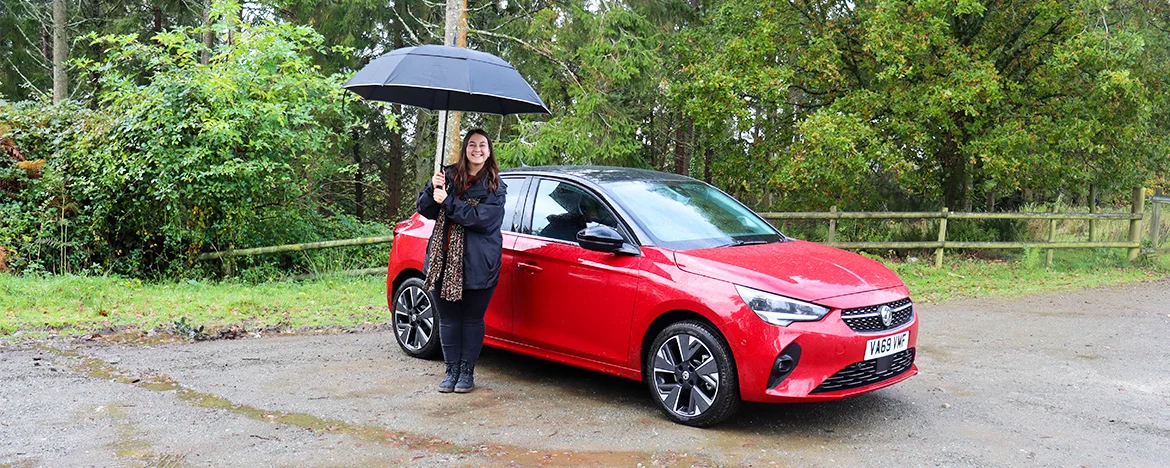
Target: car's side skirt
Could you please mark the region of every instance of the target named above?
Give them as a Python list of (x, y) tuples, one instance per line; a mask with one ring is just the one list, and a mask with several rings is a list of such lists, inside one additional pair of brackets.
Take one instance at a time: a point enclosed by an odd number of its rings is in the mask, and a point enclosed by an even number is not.
[(634, 380), (641, 380), (642, 376), (639, 370), (597, 361), (586, 359), (517, 342), (490, 336), (485, 336), (484, 344), (496, 348), (563, 364)]

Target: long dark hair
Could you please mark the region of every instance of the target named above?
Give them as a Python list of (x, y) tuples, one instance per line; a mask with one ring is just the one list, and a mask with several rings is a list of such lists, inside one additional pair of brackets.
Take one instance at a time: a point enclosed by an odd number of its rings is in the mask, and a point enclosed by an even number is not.
[(451, 176), (457, 193), (461, 193), (469, 188), (470, 166), (466, 154), (470, 139), (475, 134), (484, 136), (487, 141), (489, 152), (489, 156), (479, 174), (479, 178), (484, 178), (489, 190), (493, 192), (499, 188), (499, 180), (498, 176), (499, 170), (496, 160), (492, 139), (484, 129), (476, 128), (468, 131), (465, 137), (457, 160), (451, 167)]

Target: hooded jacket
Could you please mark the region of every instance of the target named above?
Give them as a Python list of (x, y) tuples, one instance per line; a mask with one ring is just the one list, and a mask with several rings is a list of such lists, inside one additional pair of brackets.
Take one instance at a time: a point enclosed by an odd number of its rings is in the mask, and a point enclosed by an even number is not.
[[(482, 177), (460, 196), (450, 192), (442, 205), (449, 221), (465, 227), (464, 257), (463, 261), (464, 289), (485, 289), (493, 287), (498, 283), (502, 260), (502, 237), (501, 228), (504, 215), (506, 184), (500, 179), (498, 189), (493, 192), (489, 190), (486, 178)], [(440, 212), (440, 205), (433, 200), (433, 186), (429, 180), (418, 195), (416, 203), (417, 213), (429, 219), (436, 219)], [(464, 201), (471, 198), (481, 198), (480, 203), (473, 207)], [(446, 179), (445, 187), (453, 187), (454, 183), (449, 175)], [(444, 173), (450, 172), (445, 168)]]

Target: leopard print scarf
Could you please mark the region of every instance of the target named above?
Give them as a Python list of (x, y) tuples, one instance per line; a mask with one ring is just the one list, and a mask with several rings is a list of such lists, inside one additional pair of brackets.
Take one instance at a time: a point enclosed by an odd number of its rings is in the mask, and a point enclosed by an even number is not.
[[(451, 302), (460, 301), (462, 297), (463, 285), (463, 261), (465, 242), (465, 227), (456, 223), (450, 223), (446, 216), (446, 207), (441, 207), (439, 215), (436, 220), (432, 234), (429, 241), (427, 256), (428, 261), (424, 289), (428, 291), (435, 290), (435, 286), (442, 275), (442, 283), (438, 290), (441, 299)], [(464, 201), (471, 206), (479, 205), (480, 199), (472, 198)], [(446, 232), (450, 230), (448, 238), (444, 239)]]

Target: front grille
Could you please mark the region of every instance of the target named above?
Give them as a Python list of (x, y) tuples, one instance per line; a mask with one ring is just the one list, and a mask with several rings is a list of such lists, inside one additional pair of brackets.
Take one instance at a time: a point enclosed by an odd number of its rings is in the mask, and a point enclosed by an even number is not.
[[(851, 329), (858, 332), (877, 332), (896, 328), (909, 322), (913, 316), (913, 306), (909, 298), (897, 301), (860, 308), (842, 310), (842, 318)], [(891, 324), (887, 326), (883, 324), (880, 314), (880, 309), (883, 305), (888, 306), (892, 309)]]
[[(913, 363), (915, 352), (914, 347), (893, 355), (856, 363), (846, 367), (825, 381), (810, 393), (814, 394), (851, 389), (869, 385), (893, 378), (909, 370)], [(878, 361), (893, 358), (884, 370), (878, 371)]]

